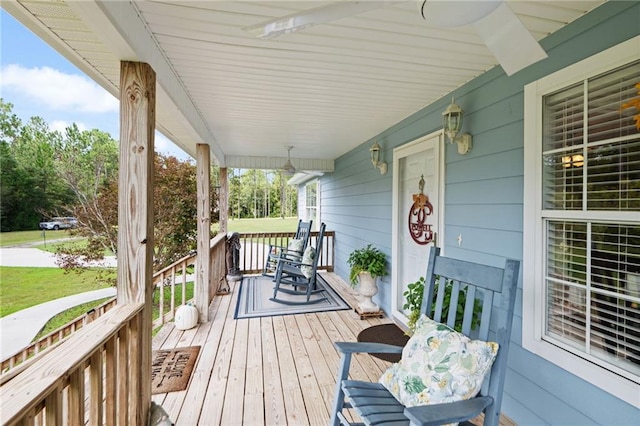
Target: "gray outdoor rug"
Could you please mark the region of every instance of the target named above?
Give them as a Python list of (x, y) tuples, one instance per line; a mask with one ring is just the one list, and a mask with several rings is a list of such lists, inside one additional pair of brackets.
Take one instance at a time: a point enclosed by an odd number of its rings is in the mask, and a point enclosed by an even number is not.
[[(309, 313), (351, 309), (349, 305), (338, 295), (319, 274), (317, 278), (318, 284), (325, 289), (311, 296), (311, 300), (325, 297), (327, 299), (313, 304), (292, 306), (279, 303), (269, 300), (273, 295), (274, 283), (271, 278), (260, 276), (249, 276), (242, 279), (234, 318), (236, 319)], [(305, 300), (306, 296), (297, 296), (279, 292), (278, 298), (297, 301)]]

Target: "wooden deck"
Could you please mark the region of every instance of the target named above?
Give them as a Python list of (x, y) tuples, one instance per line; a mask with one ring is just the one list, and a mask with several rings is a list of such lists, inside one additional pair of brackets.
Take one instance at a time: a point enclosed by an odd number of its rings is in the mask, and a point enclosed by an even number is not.
[[(368, 318), (363, 320), (352, 310), (235, 320), (233, 318), (238, 293), (239, 283), (234, 283), (230, 295), (216, 297), (210, 307), (210, 318), (214, 319), (186, 332), (175, 329), (172, 323), (165, 326), (154, 339), (154, 350), (197, 345), (202, 347), (188, 390), (152, 396), (154, 401), (162, 405), (176, 425), (327, 425), (329, 420), (339, 356), (333, 346), (333, 341), (354, 341), (361, 330), (372, 325), (391, 322), (388, 318)], [(390, 364), (365, 354), (356, 354), (352, 362), (352, 378), (376, 381)], [(324, 278), (354, 307), (357, 300), (351, 288), (333, 273), (323, 273)]]
[[(361, 320), (353, 310), (346, 310), (323, 313), (234, 320), (233, 316), (240, 284), (234, 283), (230, 295), (216, 297), (210, 307), (210, 316), (213, 320), (191, 330), (180, 331), (168, 323), (154, 339), (154, 350), (185, 346), (202, 345), (200, 355), (187, 390), (152, 396), (154, 401), (165, 408), (176, 425), (324, 425), (328, 423), (339, 359), (332, 342), (340, 340), (355, 341), (359, 331), (371, 325), (391, 321), (385, 318)], [(358, 355), (354, 360), (355, 377), (376, 381), (390, 363), (365, 355)], [(333, 273), (322, 273), (326, 280), (354, 307), (356, 300), (351, 289)]]

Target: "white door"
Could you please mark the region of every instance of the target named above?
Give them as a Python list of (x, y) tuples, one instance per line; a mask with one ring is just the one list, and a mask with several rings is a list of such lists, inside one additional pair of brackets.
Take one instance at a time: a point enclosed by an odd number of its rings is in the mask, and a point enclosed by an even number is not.
[[(405, 302), (403, 294), (409, 284), (416, 281), (426, 273), (427, 258), (430, 247), (434, 245), (440, 246), (438, 241), (443, 241), (443, 200), (444, 196), (443, 183), (443, 161), (440, 148), (443, 142), (442, 131), (413, 141), (394, 150), (393, 205), (392, 284), (392, 315), (406, 325), (407, 319), (402, 307)], [(417, 223), (417, 216), (409, 217), (414, 208), (414, 197), (421, 193), (419, 185), (422, 177), (424, 181), (424, 192), (433, 208), (431, 213), (423, 216), (424, 222)], [(409, 227), (413, 227), (415, 237), (418, 241), (414, 240)], [(429, 232), (433, 233), (431, 242), (424, 244), (431, 236)]]

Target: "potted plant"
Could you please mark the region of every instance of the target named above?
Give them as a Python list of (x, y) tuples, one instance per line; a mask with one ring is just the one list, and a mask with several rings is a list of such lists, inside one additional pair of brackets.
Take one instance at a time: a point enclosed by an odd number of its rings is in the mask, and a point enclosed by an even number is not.
[[(408, 289), (403, 294), (406, 301), (402, 308), (409, 310), (408, 320), (409, 334), (413, 333), (416, 323), (420, 316), (420, 312), (423, 298), (425, 281), (425, 277), (420, 277), (419, 280), (408, 285)], [(464, 308), (466, 301), (466, 287), (460, 293), (458, 299), (458, 305), (456, 309), (456, 316), (454, 329), (461, 332), (464, 313)], [(443, 319), (448, 316), (450, 302), (453, 285), (452, 280), (446, 280), (445, 287), (445, 293), (443, 301)], [(474, 303), (471, 326), (472, 329), (476, 329), (479, 324), (482, 305), (481, 300), (475, 299)], [(441, 280), (436, 275), (436, 293)], [(435, 299), (433, 303), (435, 306)]]
[(359, 293), (363, 296), (364, 300), (359, 304), (360, 312), (378, 312), (379, 308), (377, 304), (373, 303), (371, 299), (377, 292), (377, 277), (387, 275), (386, 262), (386, 257), (384, 253), (370, 244), (369, 243), (366, 247), (354, 250), (349, 256), (347, 261), (350, 267), (350, 281), (353, 288), (359, 283)]

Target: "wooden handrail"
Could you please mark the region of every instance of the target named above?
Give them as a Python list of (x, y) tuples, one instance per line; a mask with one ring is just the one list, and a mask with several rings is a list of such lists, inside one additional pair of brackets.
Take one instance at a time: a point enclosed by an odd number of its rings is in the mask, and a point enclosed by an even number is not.
[(116, 299), (112, 298), (75, 319), (42, 337), (25, 348), (20, 352), (3, 360), (0, 366), (0, 386), (23, 370), (35, 360), (37, 356), (54, 347), (64, 340), (72, 334), (108, 311), (116, 305)]
[(116, 415), (122, 420), (128, 417), (128, 406), (103, 395), (116, 395), (119, 389), (126, 388), (130, 379), (129, 366), (129, 353), (139, 346), (137, 330), (144, 304), (123, 304), (115, 307), (101, 317), (72, 335), (64, 344), (57, 347), (42, 356), (39, 361), (0, 388), (0, 408), (3, 424), (10, 425), (25, 421), (31, 421), (38, 416), (46, 417), (46, 424), (62, 424), (64, 408), (71, 424), (85, 424), (85, 395), (89, 398), (90, 424), (116, 424)]

